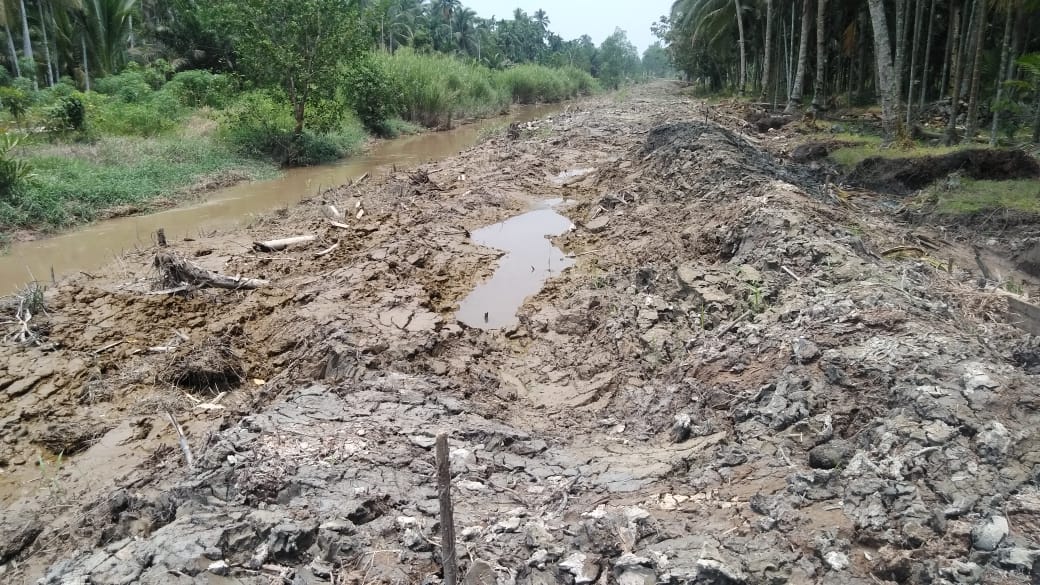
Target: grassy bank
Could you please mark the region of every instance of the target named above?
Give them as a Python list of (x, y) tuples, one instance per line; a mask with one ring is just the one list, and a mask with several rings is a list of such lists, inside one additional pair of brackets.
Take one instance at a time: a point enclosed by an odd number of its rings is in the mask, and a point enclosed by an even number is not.
[(278, 172), (273, 165), (240, 155), (209, 137), (186, 138), (178, 136), (150, 138), (109, 136), (90, 144), (43, 144), (26, 148), (26, 160), (32, 165), (36, 177), (22, 190), (9, 200), (0, 201), (0, 226), (20, 226), (46, 230), (58, 230), (109, 215), (142, 212), (169, 204), (176, 195), (241, 181), (272, 177)]
[(54, 231), (115, 214), (141, 212), (175, 203), (185, 195), (238, 181), (272, 177), (279, 167), (327, 163), (359, 152), (371, 134), (387, 137), (450, 125), (453, 121), (498, 115), (515, 103), (555, 102), (594, 92), (598, 87), (592, 76), (578, 69), (524, 65), (501, 71), (443, 54), (425, 55), (402, 49), (395, 54), (374, 53), (350, 69), (341, 71), (339, 86), (308, 103), (303, 134), (297, 134), (289, 101), (282, 90), (250, 88), (234, 77), (203, 71), (186, 71), (174, 74), (162, 67), (131, 66), (121, 74), (98, 80), (90, 93), (78, 92), (69, 81), (38, 92), (28, 87), (4, 87), (1, 122), (9, 149), (0, 148), (0, 242), (15, 229)]

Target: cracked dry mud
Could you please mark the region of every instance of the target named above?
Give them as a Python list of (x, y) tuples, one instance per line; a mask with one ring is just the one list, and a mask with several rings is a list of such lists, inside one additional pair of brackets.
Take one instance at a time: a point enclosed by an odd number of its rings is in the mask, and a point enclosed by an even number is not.
[[(49, 292), (48, 338), (54, 346), (3, 351), (0, 556), (5, 583), (434, 583), (440, 579), (432, 437), (449, 431), (461, 566), (470, 585), (876, 583), (1030, 583), (1040, 569), (1040, 457), (1036, 344), (1011, 324), (1005, 294), (980, 287), (969, 238), (900, 223), (878, 197), (840, 198), (814, 171), (775, 154), (788, 149), (780, 137), (743, 137), (669, 85), (659, 83), (578, 103), (510, 139), (505, 132), (453, 158), (423, 167), (431, 181), (399, 169), (335, 190), (241, 230), (171, 244), (171, 250), (211, 270), (272, 280), (272, 286), (254, 291), (201, 290), (186, 296), (152, 295), (151, 251), (130, 254), (104, 276), (76, 278)], [(552, 241), (576, 262), (519, 308), (519, 325), (488, 331), (460, 326), (453, 316), (461, 299), (492, 273), (501, 252), (472, 244), (467, 234), (559, 197), (575, 228)], [(243, 374), (224, 394), (172, 385), (170, 371), (199, 357), (218, 348)], [(251, 241), (304, 234), (320, 236), (314, 245), (269, 255), (250, 251)], [(948, 242), (925, 258), (880, 254), (917, 237)], [(164, 408), (178, 416), (195, 454), (195, 469), (187, 469)], [(996, 265), (1036, 233), (983, 242)], [(333, 228), (321, 212), (326, 203), (353, 211), (360, 200), (365, 215)], [(65, 444), (79, 452), (55, 460)]]

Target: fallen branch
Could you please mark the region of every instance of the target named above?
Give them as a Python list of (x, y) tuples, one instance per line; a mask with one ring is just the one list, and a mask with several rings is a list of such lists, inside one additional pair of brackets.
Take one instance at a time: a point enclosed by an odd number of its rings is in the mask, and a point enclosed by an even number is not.
[(330, 219), (329, 222), (332, 226), (337, 228), (344, 229), (353, 229), (350, 225), (342, 223), (343, 222), (334, 221)]
[(271, 282), (261, 279), (234, 277), (212, 272), (169, 253), (162, 252), (156, 255), (154, 265), (162, 274), (164, 282), (178, 285), (153, 294), (161, 294), (208, 287), (235, 290), (250, 290), (268, 286)]
[(312, 242), (316, 240), (318, 236), (310, 235), (299, 236), (263, 242), (254, 242), (253, 249), (258, 252), (270, 252), (281, 251), (293, 246)]
[(794, 273), (791, 269), (786, 266), (782, 266), (782, 270), (791, 276), (797, 281), (800, 281), (801, 279), (798, 275)]
[(337, 241), (335, 244), (326, 249), (316, 253), (314, 257), (322, 257), (327, 255), (337, 250), (340, 246), (340, 242)]
[(185, 457), (188, 467), (193, 469), (194, 465), (194, 461), (192, 453), (184, 432), (174, 416), (171, 410), (167, 408), (165, 411), (171, 423), (178, 434), (179, 442)]
[(747, 310), (723, 328), (718, 331), (717, 337), (720, 337), (728, 332), (738, 324), (753, 313), (751, 310)]

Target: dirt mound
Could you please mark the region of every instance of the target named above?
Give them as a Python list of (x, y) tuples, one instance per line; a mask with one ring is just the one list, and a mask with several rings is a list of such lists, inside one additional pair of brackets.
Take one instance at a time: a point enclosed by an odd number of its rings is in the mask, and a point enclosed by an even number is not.
[(959, 172), (970, 178), (978, 180), (999, 180), (1020, 179), (1040, 177), (1040, 165), (1031, 155), (1019, 150), (970, 149), (939, 156), (899, 158), (871, 157), (858, 164), (846, 177), (849, 182), (881, 192), (903, 195), (911, 193), (953, 173)]

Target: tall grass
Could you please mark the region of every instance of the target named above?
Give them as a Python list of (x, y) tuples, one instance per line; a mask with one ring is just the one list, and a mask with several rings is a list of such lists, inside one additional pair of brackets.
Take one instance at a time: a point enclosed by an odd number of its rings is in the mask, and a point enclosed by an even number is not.
[(496, 81), (490, 69), (441, 54), (418, 54), (408, 50), (401, 50), (393, 54), (381, 54), (376, 57), (376, 62), (391, 82), (396, 96), (398, 113), (403, 119), (429, 127), (443, 126), (455, 118), (486, 116), (497, 113), (508, 107), (511, 98)]
[(490, 116), (504, 111), (513, 102), (525, 103), (555, 102), (591, 93), (598, 88), (596, 81), (587, 72), (571, 67), (558, 69), (537, 65), (521, 65), (502, 71), (495, 71), (481, 65), (442, 54), (421, 54), (405, 49), (392, 54), (381, 53), (374, 57), (375, 64), (390, 81), (396, 111), (403, 119), (429, 127), (444, 126), (453, 119)]

